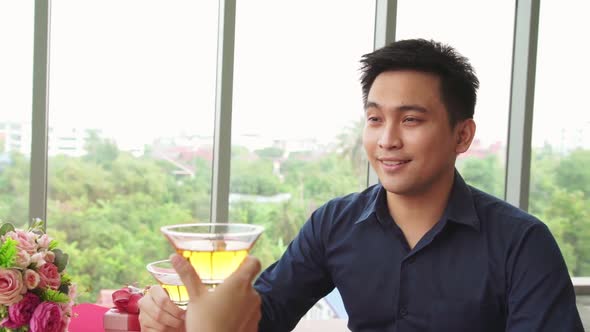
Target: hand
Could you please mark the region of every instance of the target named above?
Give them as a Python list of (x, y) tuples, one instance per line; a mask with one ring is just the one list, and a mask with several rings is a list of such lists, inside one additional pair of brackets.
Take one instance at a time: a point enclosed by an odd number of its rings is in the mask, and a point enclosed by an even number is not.
[(258, 324), (261, 317), (261, 298), (252, 286), (253, 279), (261, 269), (259, 260), (249, 255), (233, 274), (211, 292), (203, 284), (197, 273), (187, 260), (178, 254), (173, 254), (170, 258), (173, 265), (187, 289), (189, 300), (186, 313), (186, 332), (243, 332), (258, 331)]
[(163, 332), (184, 331), (184, 321), (185, 311), (172, 302), (164, 289), (159, 286), (152, 286), (149, 290), (138, 302), (140, 311), (139, 319), (141, 331), (146, 332)]

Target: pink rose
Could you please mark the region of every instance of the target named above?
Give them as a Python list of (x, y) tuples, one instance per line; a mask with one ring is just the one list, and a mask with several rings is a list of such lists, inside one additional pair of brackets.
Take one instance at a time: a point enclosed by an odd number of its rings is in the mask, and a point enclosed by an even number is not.
[(32, 315), (36, 308), (41, 302), (40, 298), (36, 295), (28, 291), (21, 301), (8, 307), (9, 316), (0, 322), (0, 326), (11, 329), (15, 329), (23, 326), (29, 323)]
[(22, 300), (23, 295), (26, 291), (26, 287), (24, 287), (21, 272), (15, 269), (4, 269), (0, 268), (0, 304), (10, 305), (18, 302)]
[(51, 251), (47, 251), (46, 250), (44, 259), (46, 262), (53, 263), (54, 263), (55, 259), (55, 253)]
[(31, 261), (31, 257), (27, 251), (19, 249), (17, 254), (16, 257), (16, 263), (15, 261), (16, 266), (20, 268), (24, 268), (28, 267)]
[(37, 253), (36, 253), (31, 256), (31, 263), (33, 263), (38, 267), (44, 265), (46, 262), (44, 258), (46, 256), (41, 252)]
[(59, 305), (53, 302), (43, 302), (37, 306), (32, 315), (30, 322), (30, 332), (59, 332), (62, 327), (62, 313), (60, 309)]
[(17, 230), (15, 231), (11, 231), (6, 233), (6, 237), (7, 236), (17, 241), (17, 248), (24, 250), (31, 255), (32, 255), (37, 251), (36, 236), (34, 233), (22, 231), (23, 230)]
[(61, 278), (57, 266), (51, 263), (46, 263), (39, 268), (38, 271), (40, 279), (39, 287), (44, 288), (48, 287), (49, 288), (56, 290), (58, 289), (61, 283)]
[(24, 274), (24, 282), (27, 289), (31, 290), (35, 288), (39, 285), (40, 281), (40, 277), (38, 273), (33, 270), (29, 269), (27, 269)]
[(40, 249), (48, 249), (51, 239), (48, 235), (44, 234), (37, 239), (37, 243)]
[(62, 316), (61, 324), (59, 330), (61, 332), (68, 332), (68, 328), (71, 319), (69, 315), (65, 314)]

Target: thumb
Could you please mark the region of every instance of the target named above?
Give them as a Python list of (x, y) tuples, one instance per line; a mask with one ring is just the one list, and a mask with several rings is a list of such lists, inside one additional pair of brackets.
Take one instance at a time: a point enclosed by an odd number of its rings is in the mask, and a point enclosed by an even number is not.
[(188, 260), (181, 256), (177, 254), (173, 254), (169, 257), (174, 268), (178, 274), (182, 282), (186, 288), (188, 293), (189, 299), (195, 299), (200, 296), (204, 293), (207, 293), (207, 289), (206, 289), (197, 273)]

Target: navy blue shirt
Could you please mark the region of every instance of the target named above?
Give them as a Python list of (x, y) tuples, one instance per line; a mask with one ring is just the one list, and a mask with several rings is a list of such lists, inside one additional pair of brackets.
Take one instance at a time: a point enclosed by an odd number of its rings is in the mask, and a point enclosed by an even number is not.
[(503, 201), (467, 185), (457, 172), (445, 212), (436, 225), (411, 249), (388, 210), (385, 189), (379, 184), (360, 192), (332, 200), (314, 212), (280, 259), (261, 274), (254, 286), (262, 297), (263, 315), (259, 331), (279, 332), (292, 330), (311, 306), (337, 286), (349, 317), (348, 328), (355, 332), (366, 331), (552, 331), (584, 331), (576, 306), (574, 290), (564, 260), (556, 243), (547, 226), (535, 218)]

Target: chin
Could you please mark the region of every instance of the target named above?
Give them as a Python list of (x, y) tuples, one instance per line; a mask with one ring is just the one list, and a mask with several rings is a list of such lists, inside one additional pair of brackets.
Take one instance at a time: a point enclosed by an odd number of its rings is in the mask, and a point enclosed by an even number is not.
[(400, 181), (384, 181), (380, 184), (385, 188), (386, 191), (394, 194), (401, 195), (410, 194), (413, 190), (413, 188), (406, 183), (400, 183)]

